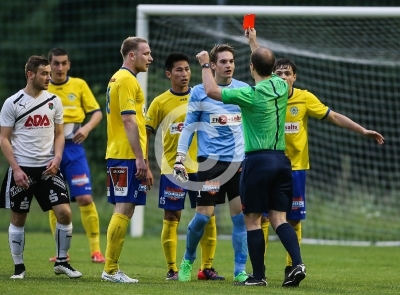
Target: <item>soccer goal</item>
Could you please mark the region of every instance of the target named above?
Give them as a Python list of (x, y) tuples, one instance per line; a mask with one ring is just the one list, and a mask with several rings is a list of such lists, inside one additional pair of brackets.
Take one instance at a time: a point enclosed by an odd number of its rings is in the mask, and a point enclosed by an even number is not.
[[(380, 146), (371, 140), (324, 121), (309, 119), (309, 144), (311, 169), (307, 174), (307, 218), (303, 224), (304, 241), (336, 243), (393, 245), (400, 244), (398, 214), (400, 210), (400, 156), (397, 148), (400, 144), (400, 134), (397, 121), (400, 116), (399, 84), (400, 58), (400, 7), (351, 7), (231, 6), (163, 5), (137, 5), (136, 35), (148, 39), (154, 60), (147, 74), (139, 74), (138, 78), (146, 93), (148, 106), (154, 97), (169, 88), (169, 82), (165, 77), (163, 65), (165, 57), (171, 52), (180, 51), (191, 57), (192, 78), (191, 85), (201, 84), (201, 71), (194, 55), (203, 50), (210, 50), (216, 43), (228, 43), (234, 46), (236, 52), (234, 77), (254, 85), (248, 69), (250, 50), (243, 33), (242, 22), (244, 14), (256, 13), (255, 25), (259, 44), (270, 48), (278, 58), (287, 57), (295, 61), (298, 67), (296, 87), (309, 90), (333, 110), (348, 116), (365, 127), (382, 133), (386, 138), (385, 146)], [(141, 232), (139, 224), (145, 216), (144, 226), (146, 231), (160, 231), (163, 213), (157, 206), (158, 187), (154, 187), (143, 216), (135, 214), (133, 221)], [(218, 234), (229, 234), (232, 228), (227, 206), (217, 206)], [(187, 224), (194, 212), (188, 209), (183, 211), (180, 229), (183, 234)], [(155, 175), (159, 172), (154, 156), (150, 155)]]

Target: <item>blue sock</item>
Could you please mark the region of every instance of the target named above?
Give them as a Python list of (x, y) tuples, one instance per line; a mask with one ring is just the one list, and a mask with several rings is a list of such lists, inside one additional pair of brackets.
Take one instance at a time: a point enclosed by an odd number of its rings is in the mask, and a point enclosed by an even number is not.
[(292, 265), (294, 266), (298, 265), (302, 263), (302, 260), (300, 252), (300, 248), (296, 234), (292, 226), (288, 223), (284, 223), (277, 227), (276, 232), (281, 241), (281, 242), (292, 259)]
[(190, 222), (188, 226), (186, 242), (186, 250), (184, 255), (184, 259), (189, 260), (192, 264), (196, 258), (196, 250), (202, 236), (204, 232), (204, 228), (209, 221), (210, 220), (210, 216), (204, 215), (197, 212), (196, 212), (193, 218)]
[(241, 213), (232, 217), (233, 228), (232, 235), (232, 244), (234, 251), (235, 259), (234, 272), (234, 276), (238, 275), (241, 272), (245, 270), (247, 259), (248, 250), (247, 239), (247, 234), (245, 225), (244, 221), (244, 217), (243, 213)]

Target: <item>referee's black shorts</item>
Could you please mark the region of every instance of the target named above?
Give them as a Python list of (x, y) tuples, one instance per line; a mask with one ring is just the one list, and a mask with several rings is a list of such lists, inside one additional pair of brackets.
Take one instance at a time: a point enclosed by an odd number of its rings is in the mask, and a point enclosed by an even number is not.
[(267, 150), (263, 150), (247, 153), (242, 164), (242, 171), (240, 181), (240, 193), (243, 209), (243, 213), (263, 213), (272, 210), (283, 212), (288, 212), (292, 205), (292, 176), (291, 163), (289, 159), (283, 151)]

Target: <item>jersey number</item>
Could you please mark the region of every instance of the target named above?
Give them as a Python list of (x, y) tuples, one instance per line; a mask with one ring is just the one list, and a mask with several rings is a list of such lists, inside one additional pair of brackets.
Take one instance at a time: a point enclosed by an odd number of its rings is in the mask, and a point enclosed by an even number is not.
[(109, 115), (110, 113), (110, 87), (107, 88), (106, 97), (106, 111)]

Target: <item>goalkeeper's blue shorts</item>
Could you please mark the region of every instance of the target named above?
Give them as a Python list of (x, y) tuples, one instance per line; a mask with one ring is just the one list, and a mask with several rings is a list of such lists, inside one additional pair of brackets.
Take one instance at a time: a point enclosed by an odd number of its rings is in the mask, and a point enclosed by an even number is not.
[(65, 146), (61, 163), (60, 164), (60, 169), (65, 179), (68, 184), (70, 195), (71, 201), (74, 202), (76, 196), (86, 195), (87, 194), (92, 195), (92, 190), (91, 183), (90, 172), (84, 149), (82, 145), (73, 143), (72, 140), (66, 139)]
[[(187, 192), (188, 193), (191, 206), (191, 208), (196, 208), (196, 198), (199, 192), (186, 189), (176, 184), (177, 181), (173, 179), (173, 175), (171, 174), (166, 175), (162, 174), (160, 178), (159, 195), (159, 202), (158, 207), (164, 209), (164, 210), (177, 211), (184, 209), (184, 205)], [(197, 179), (197, 173), (188, 173), (189, 181), (195, 182)]]

